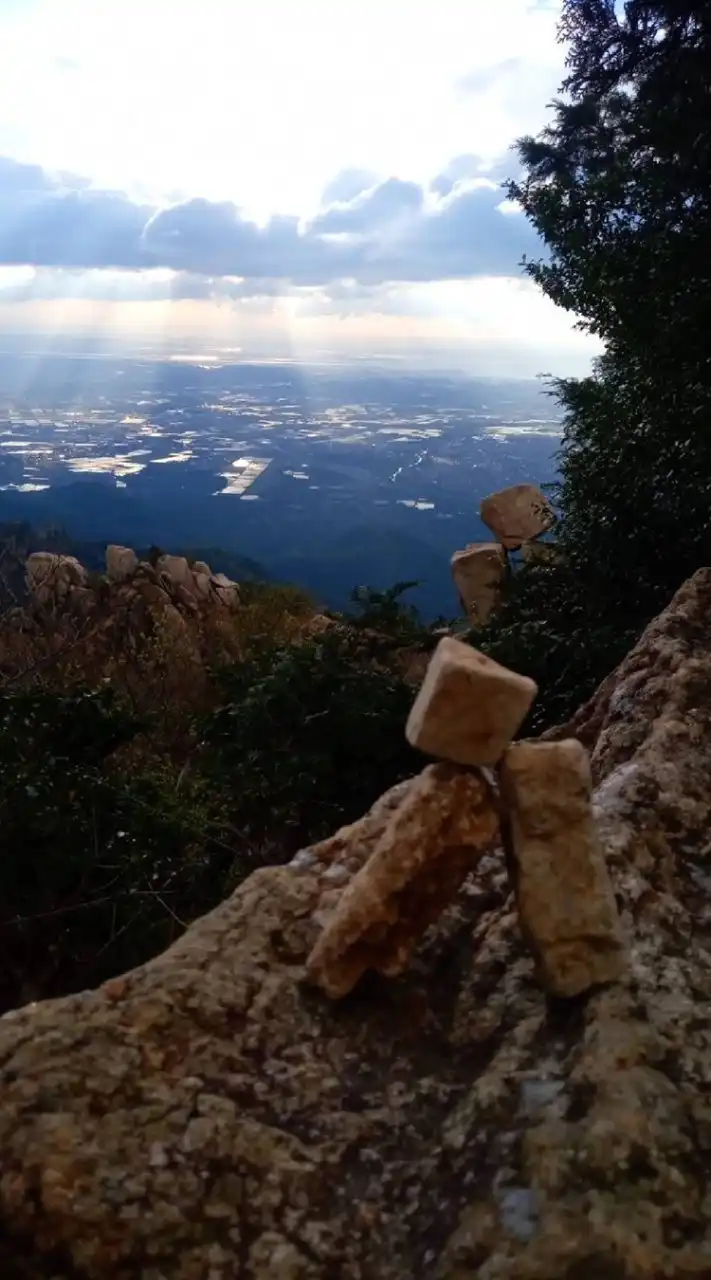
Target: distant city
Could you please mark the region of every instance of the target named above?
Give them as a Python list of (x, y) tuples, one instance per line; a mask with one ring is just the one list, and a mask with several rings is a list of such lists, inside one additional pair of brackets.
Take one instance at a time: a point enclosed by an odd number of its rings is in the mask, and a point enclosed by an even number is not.
[(28, 520), (37, 526), (62, 525), (73, 537), (139, 546), (218, 547), (256, 561), (270, 578), (302, 584), (328, 607), (343, 608), (354, 585), (386, 588), (398, 579), (422, 581), (412, 598), (427, 619), (460, 611), (449, 575), (449, 559), (455, 548), (489, 536), (478, 518), (478, 502), (488, 492), (526, 479), (542, 484), (553, 479), (561, 431), (555, 405), (538, 382), (491, 380), (444, 372), (413, 372), (361, 364), (237, 361), (228, 353), (186, 354), (165, 358), (62, 352), (13, 352), (0, 353), (0, 520)]

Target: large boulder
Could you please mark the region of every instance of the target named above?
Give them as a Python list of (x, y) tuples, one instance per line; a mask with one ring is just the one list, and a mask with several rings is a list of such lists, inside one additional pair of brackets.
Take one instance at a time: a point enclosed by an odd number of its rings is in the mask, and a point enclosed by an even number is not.
[(0, 1020), (0, 1273), (21, 1280), (43, 1276), (77, 1280), (268, 1280), (475, 1280), (701, 1280), (711, 1274), (711, 960), (708, 853), (711, 818), (711, 570), (702, 570), (685, 586), (580, 716), (547, 739), (578, 737), (591, 753), (597, 831), (629, 949), (629, 967), (619, 980), (573, 1000), (548, 1000), (520, 931), (502, 850), (487, 852), (398, 979), (368, 975), (345, 1001), (334, 1002), (304, 982), (306, 962), (351, 880), (372, 853), (414, 784), (406, 782), (385, 795), (363, 819), (283, 866), (256, 871), (228, 901), (192, 927), (165, 955), (96, 991), (28, 1007)]
[(548, 530), (554, 522), (555, 517), (552, 507), (540, 489), (533, 484), (518, 484), (494, 493), (483, 499), (480, 508), (481, 519), (503, 546), (510, 550), (516, 550), (526, 541), (537, 537)]
[(130, 548), (111, 544), (106, 547), (106, 569), (108, 578), (114, 582), (121, 582), (133, 577), (138, 567), (138, 558), (135, 552)]
[(498, 543), (477, 543), (455, 552), (451, 560), (451, 572), (463, 609), (475, 625), (482, 625), (486, 623), (498, 601), (507, 563), (505, 549)]

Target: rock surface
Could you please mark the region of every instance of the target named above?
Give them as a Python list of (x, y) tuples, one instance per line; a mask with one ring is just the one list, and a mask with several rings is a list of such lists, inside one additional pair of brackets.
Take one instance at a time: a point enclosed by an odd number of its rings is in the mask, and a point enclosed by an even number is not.
[(542, 491), (536, 485), (525, 483), (507, 488), (489, 495), (481, 502), (480, 509), (481, 518), (503, 546), (512, 550), (518, 549), (523, 543), (538, 536), (548, 530), (554, 522), (554, 512)]
[(496, 764), (523, 721), (537, 693), (536, 684), (529, 678), (510, 671), (468, 645), (450, 637), (444, 637), (438, 644), (407, 722), (406, 735), (411, 745), (426, 753), (455, 763), (476, 766)]
[(625, 949), (613, 892), (593, 817), (591, 802), (591, 779), (587, 752), (576, 739), (558, 742), (516, 743), (505, 754), (501, 768), (502, 791), (507, 804), (511, 866), (521, 927), (539, 963), (540, 974), (547, 989), (554, 995), (567, 997), (579, 995), (594, 985), (619, 979), (625, 968)]
[(451, 560), (451, 573), (464, 610), (475, 624), (483, 625), (489, 618), (497, 602), (506, 567), (506, 552), (499, 543), (479, 543), (469, 545), (465, 549), (455, 552)]
[(0, 1021), (0, 1274), (15, 1280), (317, 1280), (706, 1280), (711, 1273), (711, 936), (709, 837), (711, 802), (711, 570), (688, 583), (575, 722), (573, 732), (591, 750), (599, 831), (631, 950), (625, 979), (574, 1001), (549, 1003), (537, 984), (509, 896), (503, 853), (486, 854), (445, 916), (428, 932), (407, 973), (396, 980), (371, 976), (337, 1006), (303, 983), (305, 961), (319, 934), (318, 912), (365, 862), (412, 783), (401, 784), (359, 822), (284, 867), (261, 870), (160, 958), (98, 991), (23, 1009)]

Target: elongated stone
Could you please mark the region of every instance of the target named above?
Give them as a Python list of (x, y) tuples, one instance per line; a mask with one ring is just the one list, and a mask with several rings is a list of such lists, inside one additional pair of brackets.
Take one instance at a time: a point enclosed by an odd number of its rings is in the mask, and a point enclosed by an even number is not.
[(510, 825), (510, 861), (522, 931), (536, 958), (543, 983), (552, 995), (574, 997), (595, 985), (617, 979), (626, 967), (622, 932), (608, 870), (596, 830), (591, 803), (591, 777), (587, 752), (576, 739), (555, 742), (521, 742), (509, 747), (501, 766), (502, 793)]
[(498, 600), (506, 566), (506, 552), (498, 542), (472, 544), (454, 553), (451, 560), (451, 573), (464, 610), (474, 623), (481, 625), (487, 621)]
[(488, 782), (479, 773), (445, 764), (429, 765), (413, 783), (391, 817), (373, 854), (345, 889), (307, 961), (307, 976), (334, 999), (346, 995), (368, 969), (392, 976), (402, 972), (426, 929), (436, 920), (455, 895), (466, 876), (498, 834), (498, 816)]

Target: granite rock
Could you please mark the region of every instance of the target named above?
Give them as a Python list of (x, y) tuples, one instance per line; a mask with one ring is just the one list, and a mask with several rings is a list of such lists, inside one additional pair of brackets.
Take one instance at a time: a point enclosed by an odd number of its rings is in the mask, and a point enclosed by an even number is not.
[(360, 821), (285, 866), (256, 871), (228, 901), (196, 924), (163, 956), (96, 991), (27, 1007), (0, 1020), (0, 1273), (16, 1280), (228, 1280), (288, 1276), (311, 1280), (686, 1280), (711, 1274), (711, 932), (709, 842), (711, 811), (711, 571), (701, 570), (679, 593), (571, 729), (592, 753), (596, 821), (630, 951), (622, 980), (572, 1000), (550, 1001), (535, 980), (533, 961), (522, 941), (501, 850), (485, 853), (442, 918), (427, 931), (406, 973), (393, 980), (370, 974), (349, 997), (334, 1004), (302, 980), (323, 919), (370, 855), (413, 783), (401, 784)]

